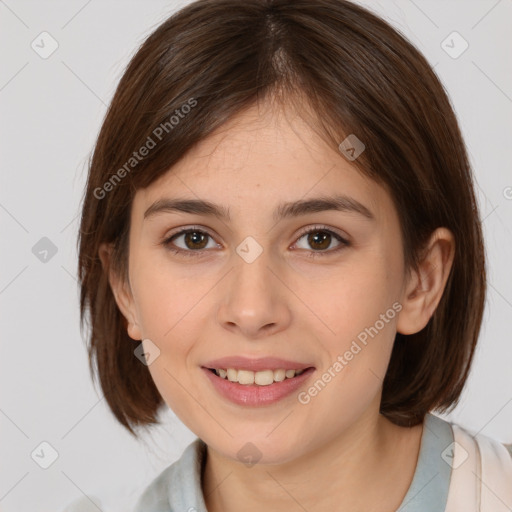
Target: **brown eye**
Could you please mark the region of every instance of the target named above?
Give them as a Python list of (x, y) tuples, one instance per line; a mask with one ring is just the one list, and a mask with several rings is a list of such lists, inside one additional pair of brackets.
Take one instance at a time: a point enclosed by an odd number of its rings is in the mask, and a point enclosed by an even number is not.
[(332, 235), (324, 231), (325, 232), (315, 232), (307, 234), (307, 240), (311, 247), (315, 249), (325, 249), (329, 248), (331, 241)]
[(187, 248), (192, 249), (204, 249), (207, 244), (207, 239), (209, 235), (201, 232), (195, 231), (190, 231), (183, 234), (183, 239)]
[[(304, 249), (310, 253), (309, 256), (313, 257), (327, 255), (334, 253), (350, 245), (350, 243), (342, 237), (331, 230), (321, 227), (314, 227), (302, 233), (296, 244), (300, 249)], [(300, 245), (300, 240), (305, 239), (306, 243)], [(329, 249), (334, 242), (337, 242), (333, 249)]]
[[(206, 232), (196, 228), (187, 228), (189, 229), (184, 229), (172, 235), (163, 241), (162, 243), (168, 250), (185, 255), (199, 255), (205, 252), (204, 249), (208, 248), (208, 242), (214, 239)], [(214, 248), (217, 244), (213, 243)]]

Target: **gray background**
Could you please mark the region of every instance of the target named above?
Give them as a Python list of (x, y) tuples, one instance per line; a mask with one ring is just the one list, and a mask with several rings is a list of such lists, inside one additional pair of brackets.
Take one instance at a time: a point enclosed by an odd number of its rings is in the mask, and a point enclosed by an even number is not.
[[(2, 48), (0, 74), (1, 183), (0, 198), (1, 249), (0, 296), (1, 325), (0, 420), (0, 511), (32, 512), (57, 510), (86, 493), (104, 501), (130, 504), (155, 475), (176, 459), (195, 436), (168, 410), (165, 425), (154, 430), (154, 436), (137, 443), (116, 422), (106, 407), (103, 395), (95, 390), (88, 375), (85, 346), (79, 330), (75, 245), (80, 201), (86, 176), (86, 161), (121, 73), (138, 46), (169, 14), (188, 2), (88, 0), (56, 1), (0, 0), (0, 37)], [(512, 349), (509, 320), (512, 315), (512, 178), (511, 165), (512, 61), (511, 56), (512, 0), (434, 1), (409, 0), (372, 2), (362, 1), (400, 30), (426, 55), (445, 85), (458, 116), (475, 171), (487, 247), (489, 275), (488, 296), (480, 344), (472, 373), (459, 406), (449, 417), (466, 428), (512, 443)], [(457, 59), (447, 54), (441, 43), (456, 30), (470, 45)], [(41, 44), (39, 36), (45, 30), (58, 42), (58, 49), (45, 60), (30, 46), (33, 40), (48, 51), (50, 39)], [(58, 250), (41, 261), (33, 247), (46, 236)], [(45, 440), (58, 452), (58, 459), (44, 470), (30, 456), (36, 449), (39, 463), (49, 462), (50, 450), (38, 447)], [(461, 41), (447, 42), (455, 53), (461, 49)], [(90, 502), (91, 510), (100, 510)]]

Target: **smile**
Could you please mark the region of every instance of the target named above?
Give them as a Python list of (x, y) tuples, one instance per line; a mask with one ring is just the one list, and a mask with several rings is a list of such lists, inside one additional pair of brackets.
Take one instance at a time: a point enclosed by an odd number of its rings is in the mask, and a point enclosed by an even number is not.
[(231, 368), (224, 369), (220, 368), (216, 369), (201, 367), (202, 370), (216, 394), (221, 398), (237, 405), (255, 407), (260, 407), (274, 404), (288, 397), (299, 390), (315, 371), (314, 367), (297, 370), (286, 370), (282, 369), (254, 371), (246, 370), (238, 370)]

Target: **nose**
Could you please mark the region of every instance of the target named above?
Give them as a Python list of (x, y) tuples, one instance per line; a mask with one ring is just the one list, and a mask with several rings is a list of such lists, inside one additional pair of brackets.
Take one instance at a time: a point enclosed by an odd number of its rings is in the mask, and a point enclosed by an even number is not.
[(235, 265), (232, 271), (228, 274), (222, 294), (222, 300), (218, 310), (218, 320), (222, 327), (247, 339), (257, 339), (274, 334), (286, 329), (289, 325), (291, 320), (291, 313), (288, 302), (290, 292), (284, 283), (286, 280), (283, 274), (283, 267), (275, 262), (272, 262), (268, 255), (268, 251), (264, 250), (253, 262), (244, 261), (238, 254), (234, 255)]

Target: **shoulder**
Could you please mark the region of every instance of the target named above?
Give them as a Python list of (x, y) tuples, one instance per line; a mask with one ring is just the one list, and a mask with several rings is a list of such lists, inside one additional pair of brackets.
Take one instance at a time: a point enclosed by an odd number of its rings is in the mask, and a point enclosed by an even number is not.
[(202, 511), (204, 505), (201, 486), (201, 472), (205, 454), (205, 444), (201, 439), (197, 438), (188, 445), (179, 459), (161, 472), (146, 488), (135, 505), (133, 512), (169, 512), (173, 510), (181, 510), (185, 511), (195, 508), (198, 512)]
[(162, 512), (170, 510), (169, 501), (167, 495), (167, 491), (170, 486), (175, 485), (179, 477), (179, 460), (162, 471), (158, 476), (154, 478), (146, 488), (137, 501), (136, 505), (132, 512), (140, 512), (145, 511), (150, 512), (157, 511)]
[(474, 432), (455, 423), (451, 423), (454, 439), (449, 462), (452, 468), (449, 494), (446, 512), (462, 510), (488, 512), (512, 511), (512, 459), (511, 446), (478, 432)]
[(60, 512), (98, 512), (99, 509), (103, 512), (126, 512), (131, 511), (134, 502), (140, 494), (140, 486), (138, 489), (131, 484), (116, 486), (109, 485), (105, 483), (104, 487), (96, 488), (93, 494), (85, 494), (81, 497), (67, 504)]
[[(476, 447), (481, 461), (489, 464), (489, 468), (496, 466), (501, 468), (505, 471), (512, 471), (512, 444), (508, 444), (491, 437), (485, 435), (479, 432), (475, 432), (471, 430), (454, 423), (450, 423), (454, 433), (454, 441), (464, 446), (474, 444)], [(487, 469), (484, 466), (482, 470)], [(512, 477), (512, 473), (509, 475)]]

